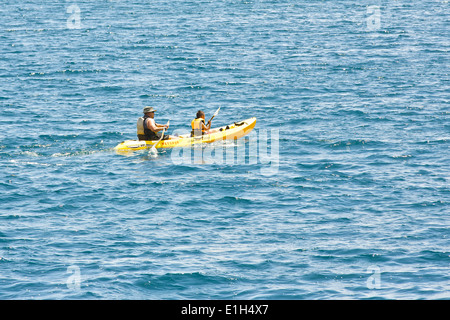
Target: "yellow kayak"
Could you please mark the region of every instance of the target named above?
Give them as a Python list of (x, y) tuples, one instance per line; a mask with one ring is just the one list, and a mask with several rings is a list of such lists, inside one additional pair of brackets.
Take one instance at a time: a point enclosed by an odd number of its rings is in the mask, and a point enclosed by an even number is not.
[(156, 148), (165, 148), (184, 147), (196, 144), (205, 143), (210, 143), (221, 140), (229, 140), (238, 139), (246, 135), (252, 131), (256, 123), (256, 118), (253, 117), (248, 119), (225, 126), (211, 129), (204, 135), (196, 137), (191, 137), (190, 133), (176, 137), (172, 137), (167, 140), (161, 140), (158, 144), (158, 141), (150, 141), (128, 140), (122, 142), (114, 148), (117, 153), (127, 153), (131, 151), (141, 150), (152, 147), (157, 142)]

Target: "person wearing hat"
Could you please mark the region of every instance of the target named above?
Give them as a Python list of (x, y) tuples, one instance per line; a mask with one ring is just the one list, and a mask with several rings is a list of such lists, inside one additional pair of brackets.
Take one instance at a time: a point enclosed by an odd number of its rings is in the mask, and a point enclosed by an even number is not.
[[(154, 119), (154, 114), (157, 110), (152, 107), (144, 107), (143, 112), (144, 116), (139, 118), (137, 122), (137, 135), (139, 140), (159, 140), (161, 137), (161, 133), (158, 132), (169, 127), (169, 125), (165, 125), (157, 124)], [(169, 139), (169, 135), (164, 134), (163, 140)]]

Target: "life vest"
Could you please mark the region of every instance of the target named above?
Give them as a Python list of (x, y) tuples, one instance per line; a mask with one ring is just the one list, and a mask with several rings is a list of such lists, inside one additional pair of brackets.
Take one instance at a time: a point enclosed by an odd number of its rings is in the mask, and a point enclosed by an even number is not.
[(150, 117), (148, 116), (142, 116), (144, 117), (139, 117), (137, 121), (137, 135), (140, 141), (141, 140), (159, 140), (159, 138), (156, 133), (147, 128), (146, 121), (146, 119)]
[(197, 118), (193, 120), (192, 119), (191, 125), (192, 129), (191, 134), (191, 136), (196, 136), (203, 135), (204, 133), (204, 131), (202, 127), (202, 124), (204, 124), (204, 119), (202, 118)]

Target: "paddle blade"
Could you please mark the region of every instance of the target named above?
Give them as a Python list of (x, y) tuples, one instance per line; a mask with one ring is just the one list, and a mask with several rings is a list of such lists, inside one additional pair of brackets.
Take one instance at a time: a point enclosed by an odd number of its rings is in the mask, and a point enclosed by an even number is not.
[(219, 107), (213, 115), (208, 122), (211, 122), (214, 117), (219, 113), (220, 107)]

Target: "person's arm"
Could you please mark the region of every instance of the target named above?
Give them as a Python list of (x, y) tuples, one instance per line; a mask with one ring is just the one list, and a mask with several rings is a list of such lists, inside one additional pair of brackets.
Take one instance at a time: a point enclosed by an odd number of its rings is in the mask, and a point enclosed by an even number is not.
[(156, 124), (154, 120), (149, 118), (148, 120), (147, 118), (147, 126), (150, 130), (154, 132), (158, 132), (166, 128), (166, 129), (170, 126), (166, 125), (162, 125)]
[(209, 130), (211, 126), (211, 121), (208, 121), (208, 124), (205, 126), (204, 122), (202, 122), (202, 130)]
[(164, 129), (168, 129), (169, 127), (169, 125), (156, 124), (156, 125), (160, 130)]

